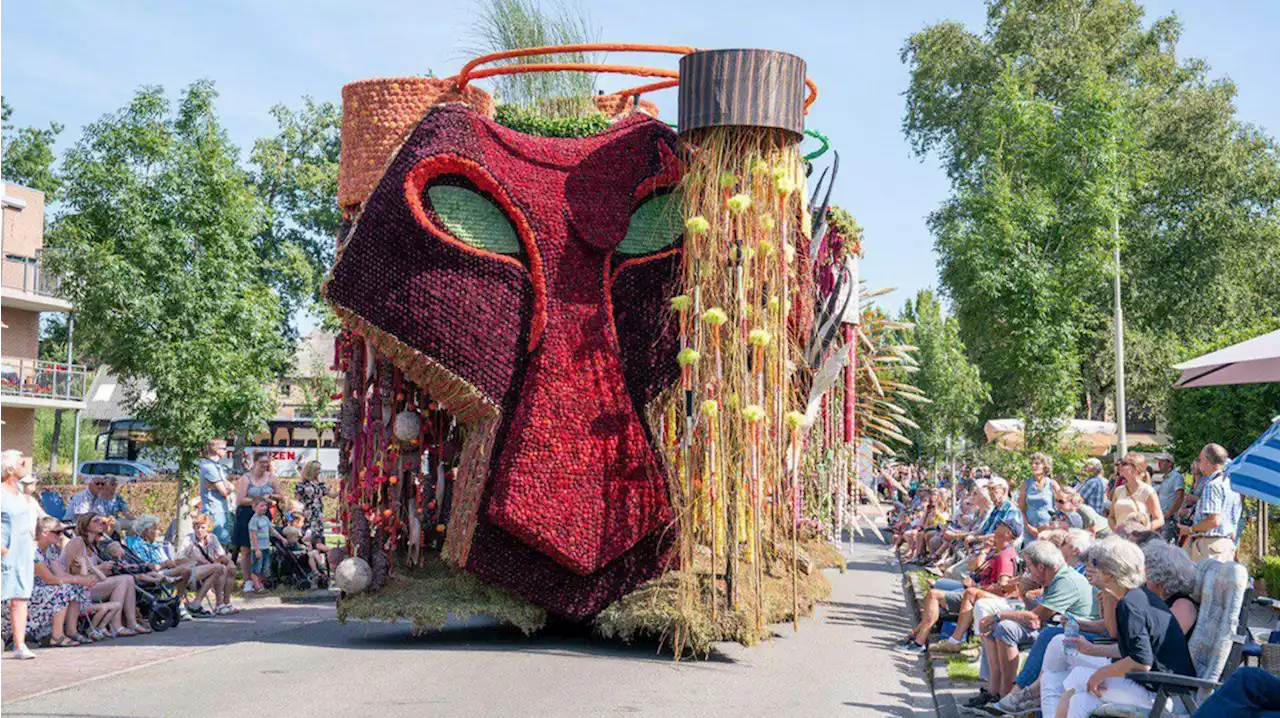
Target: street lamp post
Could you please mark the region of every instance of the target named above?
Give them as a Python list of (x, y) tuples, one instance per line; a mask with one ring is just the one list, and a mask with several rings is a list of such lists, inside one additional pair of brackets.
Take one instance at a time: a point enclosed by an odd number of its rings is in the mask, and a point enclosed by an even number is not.
[(1122, 307), (1119, 218), (1118, 208), (1113, 214), (1112, 230), (1113, 234), (1115, 272), (1114, 279), (1115, 383), (1116, 387), (1115, 406), (1117, 429), (1117, 445), (1118, 457), (1122, 457), (1128, 450), (1127, 440), (1124, 353), (1124, 333)]

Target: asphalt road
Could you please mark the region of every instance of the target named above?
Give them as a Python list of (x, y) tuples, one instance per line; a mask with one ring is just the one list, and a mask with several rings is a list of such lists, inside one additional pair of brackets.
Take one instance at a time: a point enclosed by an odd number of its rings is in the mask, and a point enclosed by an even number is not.
[[(898, 570), (889, 565), (887, 548), (877, 544), (858, 543), (851, 548), (847, 573), (832, 572), (834, 599), (793, 633), (790, 624), (778, 626), (772, 642), (750, 649), (729, 643), (707, 660), (676, 663), (650, 645), (624, 646), (574, 633), (541, 634), (532, 638), (498, 627), (472, 624), (414, 638), (406, 626), (393, 624), (340, 624), (335, 620), (284, 606), (274, 610), (295, 612), (287, 620), (260, 608), (240, 615), (275, 621), (279, 631), (259, 631), (230, 645), (191, 651), (26, 699), (4, 700), (4, 716), (283, 716), (594, 716), (619, 713), (660, 716), (934, 716), (934, 706), (919, 659), (892, 652), (891, 644), (909, 628)], [(5, 660), (4, 674), (24, 668)], [(7, 693), (13, 675), (4, 675)]]

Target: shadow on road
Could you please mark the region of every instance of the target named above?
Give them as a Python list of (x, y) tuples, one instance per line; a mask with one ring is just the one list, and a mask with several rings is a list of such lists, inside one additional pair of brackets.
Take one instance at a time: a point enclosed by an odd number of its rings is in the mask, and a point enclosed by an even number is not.
[[(673, 662), (671, 649), (654, 640), (638, 640), (629, 645), (596, 636), (588, 627), (560, 624), (550, 625), (532, 636), (526, 636), (516, 628), (485, 619), (473, 619), (461, 625), (448, 625), (416, 634), (408, 622), (369, 622), (349, 621), (343, 624), (335, 620), (304, 630), (287, 631), (260, 638), (260, 642), (296, 645), (319, 645), (347, 650), (394, 651), (435, 651), (524, 652), (536, 654), (601, 658), (626, 661)], [(733, 664), (733, 660), (714, 650), (707, 659), (686, 659), (681, 665), (716, 664)]]

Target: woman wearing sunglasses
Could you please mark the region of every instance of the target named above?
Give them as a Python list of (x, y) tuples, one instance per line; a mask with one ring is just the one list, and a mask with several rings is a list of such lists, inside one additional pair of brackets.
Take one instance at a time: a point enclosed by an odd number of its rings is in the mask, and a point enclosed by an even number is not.
[(1161, 511), (1157, 491), (1150, 485), (1145, 458), (1140, 454), (1131, 451), (1123, 457), (1118, 465), (1118, 471), (1124, 482), (1115, 489), (1109, 520), (1109, 525), (1112, 530), (1126, 521), (1140, 523), (1146, 530), (1159, 531), (1165, 520)]

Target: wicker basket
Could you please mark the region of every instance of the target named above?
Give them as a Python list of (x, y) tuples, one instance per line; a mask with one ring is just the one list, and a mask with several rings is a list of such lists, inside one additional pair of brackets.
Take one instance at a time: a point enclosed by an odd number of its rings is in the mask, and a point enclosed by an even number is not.
[(463, 102), (482, 115), (493, 117), (494, 101), (483, 89), (471, 85), (459, 94), (454, 80), (420, 77), (366, 79), (343, 86), (343, 117), (341, 135), (341, 156), (339, 172), (338, 203), (343, 210), (356, 210), (375, 188), (392, 156), (419, 122), (429, 107), (450, 102)]
[(1280, 675), (1280, 644), (1272, 644), (1268, 643), (1261, 646), (1261, 654), (1259, 662), (1261, 668), (1274, 675)]

